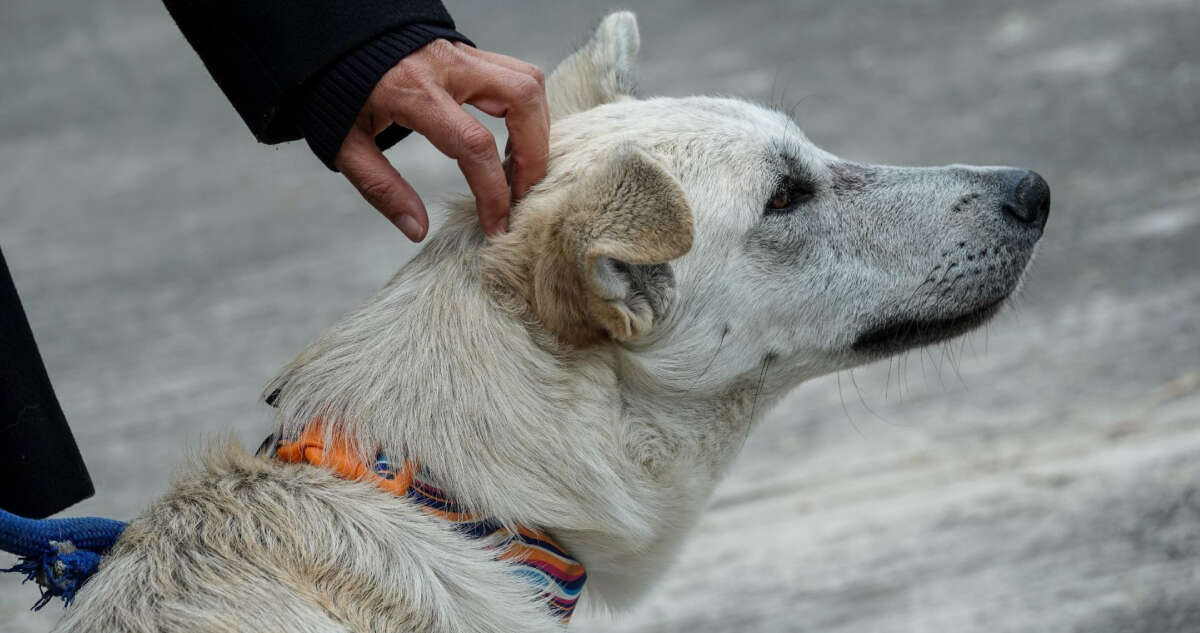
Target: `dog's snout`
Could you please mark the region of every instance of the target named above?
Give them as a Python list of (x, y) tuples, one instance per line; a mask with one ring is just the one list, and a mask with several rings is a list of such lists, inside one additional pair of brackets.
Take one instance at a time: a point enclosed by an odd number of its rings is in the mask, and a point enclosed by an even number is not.
[(1008, 187), (1002, 206), (1004, 213), (1018, 221), (1039, 228), (1043, 227), (1047, 221), (1050, 210), (1051, 195), (1049, 185), (1038, 173), (1027, 170), (1011, 170), (1007, 177)]

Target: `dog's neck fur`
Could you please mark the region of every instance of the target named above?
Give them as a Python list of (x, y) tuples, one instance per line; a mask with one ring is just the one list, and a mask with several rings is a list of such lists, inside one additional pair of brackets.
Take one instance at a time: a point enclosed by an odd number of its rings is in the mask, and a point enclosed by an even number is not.
[(533, 525), (550, 531), (589, 569), (589, 594), (616, 606), (642, 592), (680, 543), (748, 429), (753, 405), (738, 393), (713, 394), (707, 401), (660, 386), (627, 348), (609, 343), (578, 349), (561, 345), (535, 322), (514, 295), (488, 285), (483, 274), (485, 240), (474, 219), (474, 210), (463, 205), (423, 250), (387, 286), (327, 332), (284, 369), (267, 390), (279, 389), (278, 431), (293, 434), (318, 418), (353, 442), (365, 457), (380, 449), (418, 461), (463, 506), (501, 521)]

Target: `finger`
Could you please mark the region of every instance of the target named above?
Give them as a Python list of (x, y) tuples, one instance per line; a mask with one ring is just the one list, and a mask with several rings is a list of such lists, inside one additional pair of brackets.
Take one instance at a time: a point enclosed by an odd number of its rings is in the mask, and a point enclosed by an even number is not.
[(528, 75), (488, 62), (482, 62), (451, 73), (448, 88), (451, 94), (491, 115), (504, 118), (513, 150), (509, 159), (512, 171), (511, 185), (515, 198), (523, 197), (530, 187), (544, 176), (548, 159), (549, 127), (548, 109), (544, 86)]
[[(470, 47), (466, 47), (463, 52), (469, 55), (529, 76), (534, 79), (545, 91), (545, 77), (543, 71), (537, 66), (509, 56)], [(547, 127), (550, 121), (549, 109), (547, 107), (546, 112)]]
[(416, 108), (395, 114), (398, 121), (426, 137), (439, 151), (456, 160), (475, 198), (480, 219), (485, 231), (492, 235), (504, 232), (510, 203), (510, 195), (493, 135), (482, 124), (469, 114), (448, 94), (443, 92), (431, 94), (432, 107)]
[(414, 189), (394, 168), (375, 144), (373, 138), (364, 130), (354, 127), (347, 136), (335, 159), (335, 165), (355, 187), (366, 200), (386, 217), (412, 241), (420, 243), (428, 229), (428, 217), (424, 204)]
[(538, 80), (539, 83), (544, 83), (541, 69), (535, 65), (506, 55), (467, 46), (463, 46), (461, 52), (465, 55), (490, 62), (530, 76)]
[[(487, 60), (498, 66), (503, 66), (519, 73), (526, 74), (541, 86), (541, 91), (546, 93), (546, 74), (541, 69), (526, 61), (522, 61), (509, 56), (472, 48), (472, 52), (478, 54), (479, 58)], [(547, 103), (546, 112), (546, 128), (550, 127), (550, 108)]]

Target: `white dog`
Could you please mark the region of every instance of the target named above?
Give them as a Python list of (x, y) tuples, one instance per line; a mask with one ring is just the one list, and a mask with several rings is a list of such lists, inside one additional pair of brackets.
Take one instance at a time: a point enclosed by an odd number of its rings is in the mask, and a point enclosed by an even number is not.
[(591, 41), (561, 64), (547, 81), (554, 119), (548, 175), (513, 211), (509, 234), (485, 238), (468, 202), (453, 210), (445, 228), (382, 290), (303, 351), (268, 387), (278, 406), (277, 441), (258, 457), (226, 444), (212, 449), (131, 525), (60, 624), (66, 631), (553, 631), (562, 627), (587, 571), (583, 603), (623, 609), (645, 594), (670, 562), (754, 422), (799, 382), (961, 334), (990, 318), (1018, 286), (1049, 212), (1049, 189), (1039, 175), (1018, 169), (959, 167), (914, 169), (852, 164), (814, 146), (785, 115), (742, 101), (701, 97), (639, 100), (631, 96), (638, 33), (631, 13), (605, 18)]

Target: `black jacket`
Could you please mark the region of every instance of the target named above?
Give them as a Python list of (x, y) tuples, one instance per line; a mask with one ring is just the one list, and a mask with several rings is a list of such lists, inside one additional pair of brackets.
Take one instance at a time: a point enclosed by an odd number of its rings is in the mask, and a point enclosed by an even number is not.
[[(332, 160), (375, 83), (396, 62), (434, 39), (443, 38), (471, 43), (456, 31), (453, 20), (437, 0), (163, 0), (168, 10), (215, 80), (259, 141), (272, 144), (304, 137), (317, 156), (332, 170)], [(394, 125), (379, 136), (377, 142), (386, 149), (409, 133)]]
[(54, 393), (2, 253), (0, 251), (0, 509), (31, 518), (42, 518), (63, 509), (93, 494), (92, 483)]

